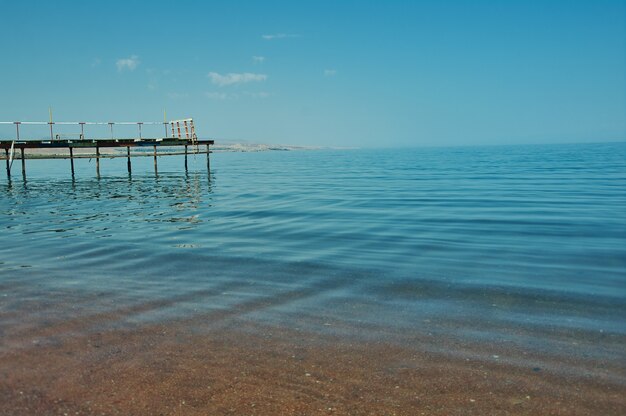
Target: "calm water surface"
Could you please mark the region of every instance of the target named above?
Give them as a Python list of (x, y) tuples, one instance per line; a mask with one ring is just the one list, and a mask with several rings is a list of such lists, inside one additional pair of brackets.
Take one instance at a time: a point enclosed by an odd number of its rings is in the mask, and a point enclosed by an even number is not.
[(242, 321), (284, 326), (372, 340), (409, 334), (419, 348), (469, 354), (462, 346), (477, 343), (486, 347), (472, 353), (498, 357), (498, 346), (540, 355), (571, 358), (573, 362), (593, 359), (624, 372), (626, 334), (626, 143), (586, 145), (483, 147), (396, 150), (360, 150), (213, 154), (211, 181), (206, 175), (204, 155), (191, 157), (186, 175), (181, 157), (160, 158), (158, 177), (152, 170), (152, 158), (135, 159), (132, 178), (126, 174), (125, 159), (102, 160), (102, 178), (96, 179), (94, 161), (78, 160), (75, 182), (71, 180), (68, 161), (27, 161), (28, 179), (24, 184), (16, 162), (12, 183), (0, 176), (0, 335), (15, 336), (17, 323), (56, 322), (80, 314), (120, 311), (105, 325), (118, 326), (205, 315), (207, 328), (235, 326)]

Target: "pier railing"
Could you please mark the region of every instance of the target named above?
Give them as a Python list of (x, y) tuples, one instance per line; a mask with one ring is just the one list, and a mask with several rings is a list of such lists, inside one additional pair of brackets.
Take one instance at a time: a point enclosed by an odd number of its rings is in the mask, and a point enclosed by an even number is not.
[[(128, 138), (128, 134), (116, 137), (114, 126), (136, 126), (136, 138), (144, 139), (144, 126), (163, 126), (163, 135), (159, 134), (155, 136), (153, 131), (152, 136), (162, 138), (197, 139), (194, 122), (192, 118), (175, 120), (160, 122), (121, 122), (117, 121), (103, 122), (59, 122), (51, 121), (47, 122), (33, 121), (0, 121), (0, 125), (15, 125), (15, 130), (13, 136), (15, 141), (41, 140), (48, 137), (51, 140), (56, 140), (70, 136), (82, 140), (89, 137), (91, 139), (103, 139)], [(23, 128), (27, 126), (49, 126), (48, 134), (40, 131), (38, 137), (25, 137), (23, 133)], [(93, 135), (89, 134), (89, 126), (97, 126), (100, 136)], [(65, 131), (67, 126), (76, 126), (76, 129), (71, 133), (60, 133), (59, 128)], [(1, 137), (7, 134), (3, 131), (0, 135), (0, 140), (7, 140), (12, 139), (9, 137)], [(102, 133), (102, 127), (108, 127), (106, 138)]]

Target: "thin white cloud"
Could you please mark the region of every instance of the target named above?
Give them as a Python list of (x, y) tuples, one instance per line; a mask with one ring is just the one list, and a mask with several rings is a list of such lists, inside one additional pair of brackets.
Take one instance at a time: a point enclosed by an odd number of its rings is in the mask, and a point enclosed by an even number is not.
[(244, 93), (245, 95), (255, 99), (262, 99), (270, 97), (272, 94), (268, 92), (264, 91), (257, 92), (253, 92), (245, 91)]
[(130, 56), (132, 57), (126, 58), (117, 59), (116, 64), (118, 72), (120, 72), (126, 70), (133, 71), (137, 68), (140, 63), (139, 57), (135, 55)]
[(91, 67), (96, 67), (100, 65), (102, 61), (101, 60), (100, 58), (95, 58), (92, 60)]
[(167, 94), (167, 97), (171, 99), (184, 99), (189, 98), (189, 94), (187, 93), (185, 93), (171, 92)]
[(257, 99), (264, 99), (269, 97), (274, 94), (264, 91), (256, 92), (247, 91), (243, 91), (240, 93), (232, 93), (220, 91), (210, 91), (203, 94), (208, 98), (214, 100), (235, 100), (248, 98)]
[(229, 98), (229, 94), (222, 92), (206, 92), (205, 95), (208, 98), (216, 100), (224, 100)]
[(241, 84), (251, 82), (261, 82), (267, 80), (267, 75), (263, 74), (247, 73), (229, 73), (223, 75), (215, 72), (211, 72), (207, 75), (211, 80), (212, 83), (221, 87), (232, 85)]
[(327, 77), (331, 77), (335, 75), (336, 75), (337, 71), (333, 69), (327, 69), (325, 70), (324, 71), (324, 75)]
[(279, 33), (275, 34), (265, 34), (261, 37), (265, 40), (271, 40), (289, 38), (297, 38), (301, 36), (298, 34), (294, 34)]
[(263, 56), (253, 56), (252, 59), (253, 63), (257, 64), (261, 64), (267, 59)]

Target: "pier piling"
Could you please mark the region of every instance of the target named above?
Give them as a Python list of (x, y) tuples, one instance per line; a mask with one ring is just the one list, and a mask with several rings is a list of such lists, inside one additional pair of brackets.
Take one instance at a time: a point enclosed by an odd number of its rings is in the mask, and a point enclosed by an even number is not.
[(130, 146), (127, 146), (127, 166), (128, 172), (130, 175), (132, 170), (131, 167), (131, 161), (130, 150)]
[(73, 178), (75, 173), (74, 168), (74, 162), (73, 153), (73, 149), (70, 145), (69, 150), (70, 156), (71, 168), (71, 172)]
[(9, 152), (8, 148), (5, 148), (6, 164), (7, 177), (10, 179), (10, 165), (9, 156)]
[(100, 175), (100, 152), (98, 143), (96, 143), (96, 171), (98, 178)]
[(210, 145), (208, 144), (206, 145), (207, 163), (207, 172), (209, 176), (209, 180), (210, 178)]
[(158, 173), (157, 162), (157, 147), (158, 146), (154, 145), (154, 167), (155, 173)]
[(26, 178), (26, 173), (25, 158), (25, 154), (24, 147), (22, 147), (20, 148), (21, 156), (21, 162), (23, 179), (25, 180)]

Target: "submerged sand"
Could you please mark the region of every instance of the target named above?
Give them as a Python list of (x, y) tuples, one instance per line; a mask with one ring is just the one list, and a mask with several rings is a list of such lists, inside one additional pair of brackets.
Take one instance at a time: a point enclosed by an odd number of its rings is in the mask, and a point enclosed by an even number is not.
[(623, 383), (591, 376), (562, 374), (558, 372), (503, 363), (457, 358), (383, 341), (370, 342), (273, 327), (241, 326), (199, 331), (202, 320), (179, 321), (122, 328), (91, 330), (100, 318), (86, 317), (48, 325), (20, 324), (21, 328), (12, 328), (8, 337), (3, 337), (0, 352), (0, 400), (3, 415), (377, 415), (617, 415), (626, 411), (626, 389)]

